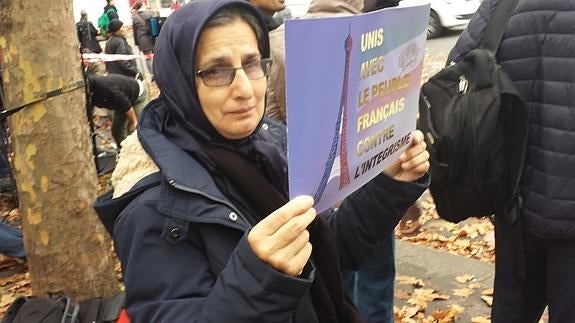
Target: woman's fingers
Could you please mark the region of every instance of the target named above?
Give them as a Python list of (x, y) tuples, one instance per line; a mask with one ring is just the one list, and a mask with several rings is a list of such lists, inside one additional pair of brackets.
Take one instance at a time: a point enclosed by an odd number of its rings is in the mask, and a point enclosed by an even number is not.
[(255, 227), (259, 227), (263, 234), (267, 234), (270, 235), (274, 233), (281, 227), (293, 218), (307, 211), (312, 207), (314, 202), (311, 196), (303, 195), (294, 198), (283, 206), (272, 213), (258, 223)]
[(311, 222), (315, 219), (316, 213), (314, 208), (310, 208), (304, 213), (292, 218), (279, 228), (272, 236), (276, 239), (278, 243), (278, 247), (282, 248), (287, 245), (300, 236), (301, 236), (302, 232), (307, 231), (306, 229)]
[(416, 156), (420, 154), (427, 149), (427, 145), (423, 139), (423, 134), (418, 130), (417, 129), (414, 133), (412, 142), (409, 148), (404, 152), (400, 155), (399, 160), (403, 162), (405, 162)]
[(401, 167), (405, 170), (410, 170), (415, 168), (422, 164), (428, 162), (430, 156), (428, 151), (427, 150), (423, 150), (418, 154), (409, 159), (409, 160), (402, 162)]
[(287, 275), (296, 276), (301, 275), (306, 264), (311, 256), (313, 248), (311, 243), (307, 242), (294, 257), (291, 258), (290, 265), (285, 272)]
[(311, 254), (311, 245), (309, 242), (309, 233), (306, 229), (309, 224), (315, 219), (316, 215), (315, 209), (313, 209), (313, 199), (309, 196), (301, 196), (295, 198), (271, 214), (254, 226), (248, 235), (248, 242), (257, 257), (279, 271), (289, 275), (297, 275), (302, 269)]
[(297, 275), (303, 268), (307, 262), (311, 254), (312, 245), (309, 241), (309, 232), (305, 230), (289, 244), (283, 248), (272, 254), (269, 260), (269, 264), (277, 270), (289, 275)]

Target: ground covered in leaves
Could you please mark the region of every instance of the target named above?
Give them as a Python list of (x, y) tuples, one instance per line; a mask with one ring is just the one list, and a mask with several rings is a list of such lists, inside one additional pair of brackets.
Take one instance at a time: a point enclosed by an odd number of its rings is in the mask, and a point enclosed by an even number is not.
[[(449, 290), (441, 291), (431, 287), (438, 284), (423, 277), (403, 276), (400, 271), (396, 277), (395, 288), (395, 321), (403, 323), (440, 323), (461, 322), (484, 323), (491, 322), (489, 312), (493, 299), (493, 289), (491, 284), (486, 284), (485, 279), (463, 272), (457, 276), (453, 277), (452, 285), (457, 287)], [(419, 221), (421, 225), (419, 230), (409, 235), (403, 235), (396, 228), (396, 239), (450, 254), (478, 260), (491, 265), (495, 264), (495, 244), (494, 227), (489, 217), (477, 218), (471, 218), (456, 224), (445, 221), (438, 216), (433, 199), (427, 191), (420, 200), (421, 214)], [(465, 315), (465, 320), (461, 319), (466, 310), (464, 304), (468, 304), (479, 301), (486, 309), (487, 315)], [(539, 323), (544, 323), (548, 321), (548, 315), (546, 311)], [(397, 260), (402, 257), (401, 253), (396, 253)]]
[[(430, 287), (430, 281), (424, 278), (402, 275), (400, 271), (396, 277), (395, 296), (396, 301), (395, 314), (396, 322), (408, 323), (417, 322), (427, 323), (436, 322), (446, 323), (453, 322), (464, 322), (458, 319), (465, 311), (464, 301), (469, 302), (466, 298), (477, 293), (481, 294), (480, 298), (487, 306), (491, 306), (493, 292), (492, 288), (486, 288), (475, 280), (474, 275), (464, 274), (455, 277), (455, 284), (459, 287), (448, 291), (440, 291)], [(476, 259), (490, 264), (494, 264), (494, 228), (489, 218), (474, 218), (455, 224), (443, 220), (438, 216), (431, 195), (427, 193), (420, 199), (421, 214), (419, 221), (421, 225), (420, 229), (411, 234), (401, 234), (401, 230), (396, 230), (396, 238), (417, 245), (460, 256)], [(476, 316), (469, 318), (473, 323), (491, 322), (489, 316)], [(401, 253), (396, 253), (397, 259), (401, 257)]]

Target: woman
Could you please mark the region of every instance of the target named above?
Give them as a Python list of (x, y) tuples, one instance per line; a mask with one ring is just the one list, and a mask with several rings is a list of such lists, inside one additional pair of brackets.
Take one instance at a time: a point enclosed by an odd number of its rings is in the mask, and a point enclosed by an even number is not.
[(336, 322), (361, 322), (353, 305), (344, 297), (340, 268), (356, 268), (393, 229), (404, 211), (426, 189), (428, 163), (421, 132), (416, 133), (414, 143), (397, 164), (387, 172), (397, 180), (382, 174), (343, 201), (338, 211), (316, 216), (311, 196), (301, 196), (287, 202), (287, 180), (285, 154), (285, 129), (279, 124), (263, 118), (265, 107), (266, 76), (269, 69), (269, 47), (265, 21), (249, 3), (239, 0), (196, 0), (183, 7), (168, 18), (157, 41), (154, 69), (161, 95), (143, 110), (136, 134), (126, 139), (114, 176), (114, 200), (100, 200), (97, 210), (113, 237), (124, 275), (127, 309), (133, 322)]

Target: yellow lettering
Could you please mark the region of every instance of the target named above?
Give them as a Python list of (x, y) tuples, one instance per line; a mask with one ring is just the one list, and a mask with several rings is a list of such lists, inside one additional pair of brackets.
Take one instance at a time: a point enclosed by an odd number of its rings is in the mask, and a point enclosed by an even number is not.
[(384, 33), (383, 28), (380, 28), (375, 30), (365, 33), (361, 35), (361, 51), (364, 52), (368, 50), (382, 45), (383, 43), (384, 37)]
[(359, 116), (357, 120), (357, 131), (358, 133), (388, 119), (404, 110), (405, 103), (405, 99), (402, 97), (397, 99), (380, 106), (374, 109)]
[(369, 89), (367, 88), (363, 90), (362, 90), (359, 95), (359, 107), (360, 107), (368, 103), (369, 101)]
[(380, 130), (373, 134), (359, 141), (356, 147), (356, 154), (358, 157), (374, 149), (381, 144), (394, 137), (394, 125), (390, 125), (390, 126)]
[(366, 61), (362, 62), (360, 70), (360, 79), (362, 80), (371, 76), (375, 74), (380, 73), (384, 71), (384, 67), (383, 63), (384, 59), (384, 56), (377, 56)]

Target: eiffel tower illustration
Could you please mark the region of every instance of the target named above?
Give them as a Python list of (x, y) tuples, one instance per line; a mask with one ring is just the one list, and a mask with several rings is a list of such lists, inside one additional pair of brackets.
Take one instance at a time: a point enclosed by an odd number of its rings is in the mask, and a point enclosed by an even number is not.
[(322, 178), (314, 196), (316, 202), (320, 200), (324, 192), (333, 170), (334, 164), (338, 155), (338, 142), (339, 144), (339, 188), (340, 190), (350, 183), (347, 154), (347, 121), (348, 99), (348, 90), (350, 63), (350, 56), (353, 45), (353, 40), (349, 30), (346, 38), (344, 47), (346, 52), (344, 77), (339, 108), (338, 115), (335, 125), (334, 135)]

